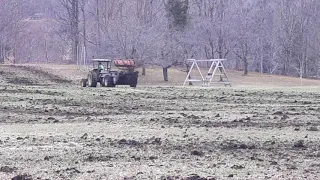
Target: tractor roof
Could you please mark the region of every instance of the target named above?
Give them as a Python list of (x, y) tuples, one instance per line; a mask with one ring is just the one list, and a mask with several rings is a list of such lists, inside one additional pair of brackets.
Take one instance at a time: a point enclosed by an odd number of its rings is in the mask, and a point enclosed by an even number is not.
[(93, 62), (111, 62), (113, 60), (107, 59), (93, 59)]

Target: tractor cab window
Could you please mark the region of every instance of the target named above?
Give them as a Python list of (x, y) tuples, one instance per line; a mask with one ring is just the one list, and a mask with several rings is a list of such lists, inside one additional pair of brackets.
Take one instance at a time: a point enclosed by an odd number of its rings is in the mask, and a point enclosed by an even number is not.
[(111, 68), (111, 63), (108, 61), (97, 61), (99, 62), (94, 62), (94, 68), (99, 70), (100, 71), (109, 71)]
[(100, 62), (98, 66), (98, 70), (100, 71), (104, 70), (104, 67), (101, 62)]

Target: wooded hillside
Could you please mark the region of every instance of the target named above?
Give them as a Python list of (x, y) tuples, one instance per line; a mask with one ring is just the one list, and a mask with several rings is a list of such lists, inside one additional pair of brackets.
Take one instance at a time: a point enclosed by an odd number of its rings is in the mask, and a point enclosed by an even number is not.
[(245, 74), (249, 71), (305, 77), (320, 78), (320, 1), (315, 0), (176, 0), (38, 0), (0, 0), (0, 62), (9, 61), (16, 63), (44, 62), (69, 63), (75, 63), (81, 58), (85, 57), (90, 60), (93, 56), (103, 58), (126, 58), (135, 59), (140, 66), (156, 65), (166, 68), (177, 65), (184, 65), (186, 59), (191, 58), (201, 59), (222, 58), (228, 58), (227, 68), (231, 69), (242, 70)]

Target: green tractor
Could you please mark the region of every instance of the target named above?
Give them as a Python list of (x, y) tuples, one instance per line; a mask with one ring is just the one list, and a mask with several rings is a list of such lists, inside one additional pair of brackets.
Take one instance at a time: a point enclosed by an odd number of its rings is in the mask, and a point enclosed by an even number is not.
[[(81, 82), (81, 86), (84, 87), (97, 87), (98, 82), (103, 87), (114, 87), (117, 85), (128, 85), (131, 87), (136, 87), (137, 85), (139, 71), (134, 71), (135, 67), (135, 62), (132, 60), (114, 60), (114, 61), (107, 59), (93, 59), (93, 70), (89, 71), (87, 78), (88, 79), (82, 79)], [(112, 64), (113, 62), (116, 67), (120, 70), (111, 70)]]

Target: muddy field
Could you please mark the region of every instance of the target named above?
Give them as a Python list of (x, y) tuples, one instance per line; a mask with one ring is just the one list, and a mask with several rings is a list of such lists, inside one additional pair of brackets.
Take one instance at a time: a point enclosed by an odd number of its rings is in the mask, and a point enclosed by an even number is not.
[[(141, 86), (134, 89), (126, 87), (112, 88), (81, 88), (73, 81), (37, 69), (5, 66), (0, 68), (0, 179), (22, 178), (31, 179), (191, 179), (320, 179), (320, 87), (272, 88), (194, 88)], [(16, 68), (13, 74), (12, 68)]]

